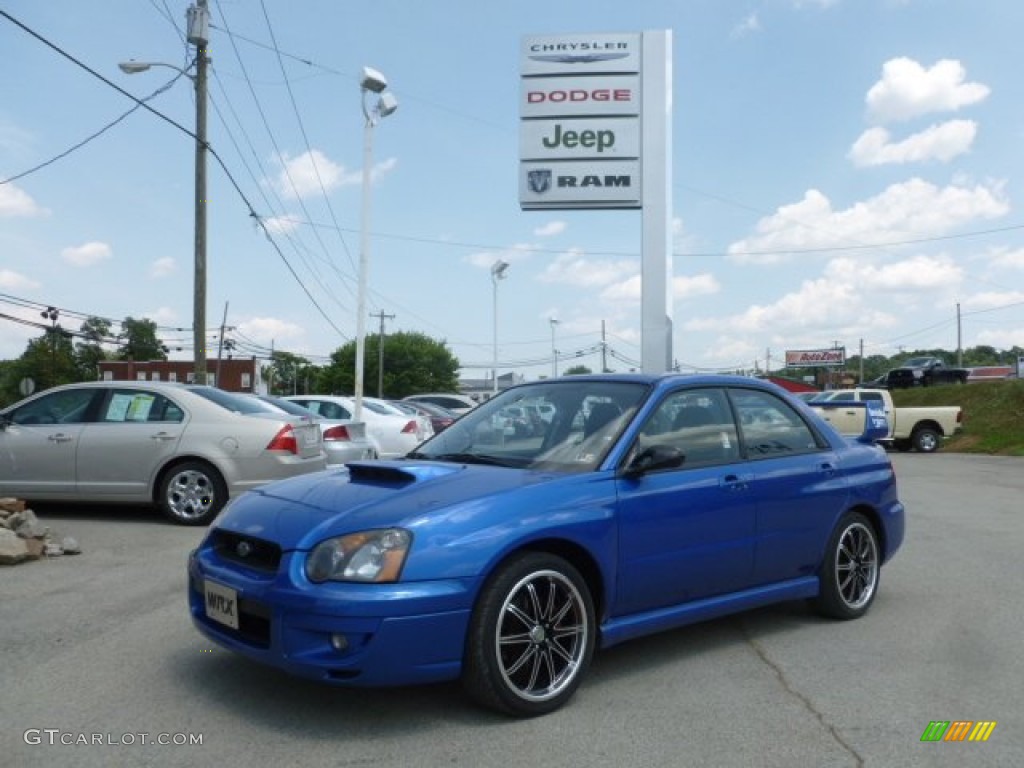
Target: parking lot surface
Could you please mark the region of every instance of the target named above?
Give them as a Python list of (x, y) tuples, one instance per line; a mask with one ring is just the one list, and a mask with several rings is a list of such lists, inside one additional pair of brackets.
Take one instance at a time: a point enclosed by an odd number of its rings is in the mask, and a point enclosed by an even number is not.
[[(0, 764), (14, 766), (329, 766), (587, 766), (1024, 766), (1024, 622), (1019, 604), (1024, 585), (1020, 556), (1024, 534), (1024, 459), (941, 454), (893, 456), (909, 520), (905, 547), (882, 572), (879, 597), (865, 619), (844, 623), (819, 619), (800, 603), (786, 604), (638, 640), (598, 653), (589, 676), (570, 705), (549, 716), (520, 722), (476, 709), (454, 684), (395, 690), (336, 689), (298, 680), (211, 647), (192, 627), (187, 614), (185, 560), (204, 530), (172, 526), (147, 509), (35, 507), (44, 523), (79, 540), (84, 554), (0, 568)], [(985, 743), (921, 742), (931, 721), (996, 721)]]

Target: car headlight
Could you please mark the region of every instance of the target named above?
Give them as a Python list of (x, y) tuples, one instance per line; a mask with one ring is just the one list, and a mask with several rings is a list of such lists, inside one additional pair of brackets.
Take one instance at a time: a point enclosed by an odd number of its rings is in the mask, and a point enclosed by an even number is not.
[(311, 582), (320, 583), (328, 580), (381, 583), (397, 581), (411, 544), (411, 535), (407, 530), (393, 528), (361, 532), (325, 540), (312, 549), (306, 561), (306, 574)]

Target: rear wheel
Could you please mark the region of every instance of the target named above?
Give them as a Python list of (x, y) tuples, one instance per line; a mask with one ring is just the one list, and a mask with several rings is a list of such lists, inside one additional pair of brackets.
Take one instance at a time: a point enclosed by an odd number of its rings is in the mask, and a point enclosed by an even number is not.
[(209, 524), (227, 501), (228, 494), (225, 482), (215, 468), (201, 461), (187, 461), (172, 466), (166, 472), (161, 481), (156, 502), (161, 512), (169, 519), (178, 524), (195, 526)]
[(475, 607), (467, 641), (463, 683), (472, 697), (483, 705), (501, 712), (518, 716), (542, 715), (559, 708), (573, 695), (589, 665), (594, 650), (596, 630), (592, 598), (584, 581), (576, 569), (562, 558), (544, 553), (528, 552), (515, 557), (499, 569), (485, 584)]
[(826, 616), (843, 620), (858, 618), (867, 612), (876, 595), (880, 573), (880, 558), (877, 534), (869, 520), (859, 512), (852, 512), (843, 516), (831, 536), (820, 576), (820, 594), (811, 602), (817, 611)]
[(913, 447), (919, 452), (928, 453), (934, 452), (938, 449), (940, 442), (940, 434), (935, 430), (928, 427), (922, 427), (915, 430), (912, 436)]

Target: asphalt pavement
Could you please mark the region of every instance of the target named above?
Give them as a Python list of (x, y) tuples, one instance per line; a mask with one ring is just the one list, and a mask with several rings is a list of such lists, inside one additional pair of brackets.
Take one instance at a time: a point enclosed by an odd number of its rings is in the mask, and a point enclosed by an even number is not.
[[(43, 522), (80, 540), (84, 554), (0, 568), (0, 766), (239, 766), (464, 766), (468, 768), (642, 766), (1024, 766), (1024, 630), (1020, 599), (1024, 586), (1020, 556), (1024, 539), (1024, 459), (940, 454), (892, 455), (908, 515), (907, 541), (895, 560), (882, 570), (880, 592), (868, 616), (850, 623), (817, 618), (801, 603), (786, 604), (626, 643), (599, 654), (576, 697), (563, 710), (535, 720), (511, 720), (475, 708), (456, 683), (395, 690), (336, 689), (285, 676), (210, 646), (192, 627), (187, 614), (185, 560), (203, 530), (173, 526), (148, 509), (36, 508)], [(920, 741), (931, 721), (996, 721), (985, 743)]]

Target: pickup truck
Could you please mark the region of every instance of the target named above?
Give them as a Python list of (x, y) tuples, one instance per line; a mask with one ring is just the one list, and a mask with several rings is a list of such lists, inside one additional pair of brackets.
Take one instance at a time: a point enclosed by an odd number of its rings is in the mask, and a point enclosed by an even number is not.
[(848, 435), (862, 434), (864, 415), (859, 409), (844, 407), (849, 402), (863, 402), (873, 409), (882, 410), (889, 425), (889, 434), (877, 442), (900, 451), (914, 450), (929, 454), (939, 448), (942, 438), (950, 436), (962, 427), (963, 413), (961, 406), (895, 407), (890, 392), (883, 389), (856, 388), (825, 391), (807, 403), (817, 410), (821, 416), (841, 433)]
[(885, 381), (887, 387), (891, 389), (919, 386), (931, 386), (943, 384), (966, 383), (969, 373), (968, 369), (947, 367), (942, 358), (926, 356), (907, 359), (900, 367), (891, 370), (887, 373)]

